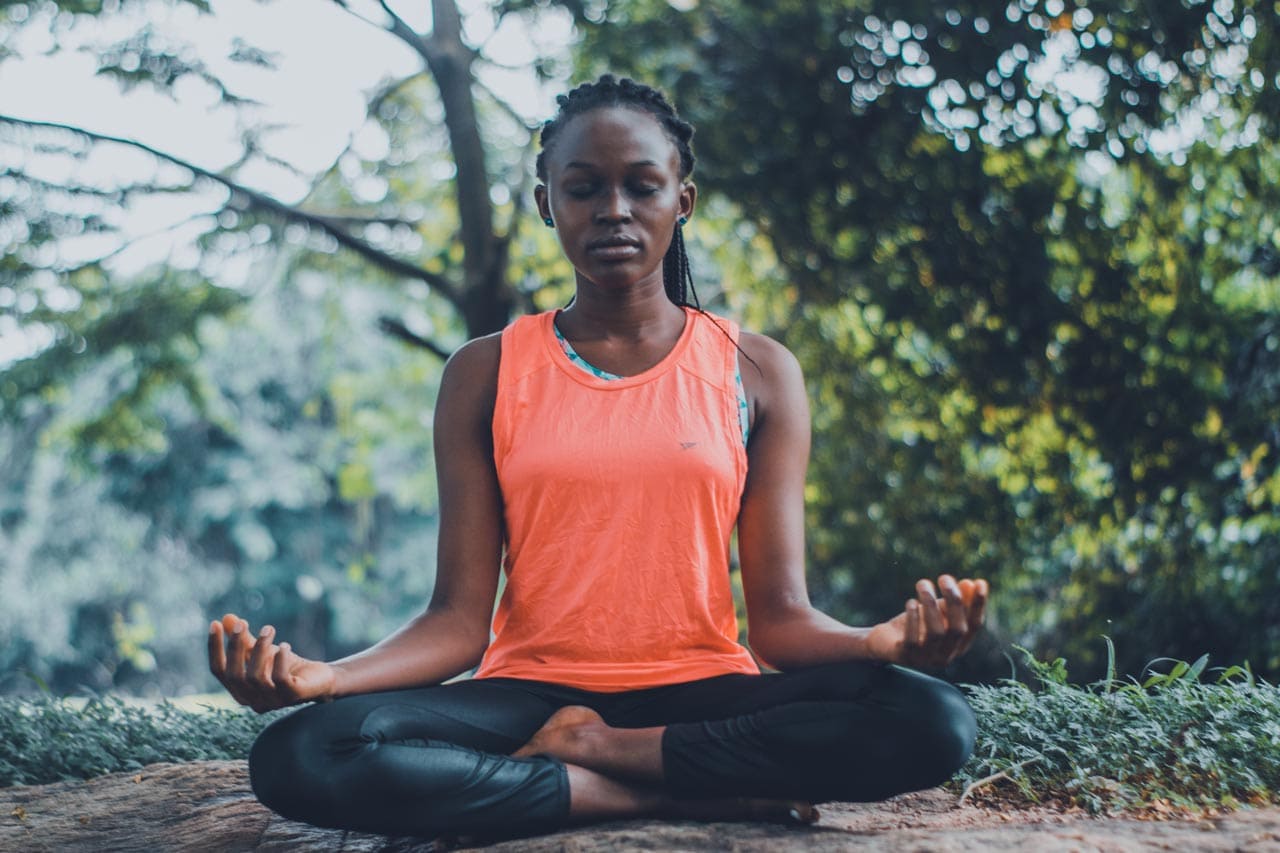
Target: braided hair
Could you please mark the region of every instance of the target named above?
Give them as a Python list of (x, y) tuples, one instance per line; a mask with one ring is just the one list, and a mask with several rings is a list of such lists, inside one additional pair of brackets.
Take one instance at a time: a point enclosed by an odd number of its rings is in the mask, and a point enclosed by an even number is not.
[[(695, 159), (691, 144), (694, 127), (678, 116), (674, 108), (661, 91), (628, 78), (617, 78), (611, 74), (604, 74), (594, 82), (581, 84), (568, 93), (557, 97), (558, 112), (542, 126), (539, 140), (541, 149), (536, 160), (536, 170), (539, 180), (547, 182), (546, 154), (561, 129), (574, 117), (600, 108), (621, 107), (642, 111), (652, 115), (675, 146), (680, 159), (680, 180), (686, 180), (692, 172)], [(674, 304), (702, 309), (694, 287), (681, 226), (677, 222), (671, 243), (663, 261), (664, 290)]]

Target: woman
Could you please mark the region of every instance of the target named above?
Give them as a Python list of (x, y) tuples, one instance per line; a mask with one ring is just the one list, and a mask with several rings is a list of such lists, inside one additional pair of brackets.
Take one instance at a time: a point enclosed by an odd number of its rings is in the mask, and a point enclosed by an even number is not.
[[(253, 788), (264, 803), (286, 816), (325, 826), (399, 835), (540, 832), (578, 821), (646, 814), (814, 819), (808, 802), (874, 799), (939, 784), (966, 761), (975, 738), (972, 713), (956, 689), (905, 666), (943, 666), (967, 648), (980, 628), (987, 594), (985, 581), (921, 580), (901, 614), (870, 628), (847, 627), (810, 606), (803, 574), (803, 490), (809, 443), (808, 408), (800, 368), (782, 345), (688, 306), (682, 226), (695, 208), (691, 131), (657, 90), (607, 75), (560, 98), (560, 111), (542, 130), (536, 205), (576, 271), (576, 298), (566, 310), (522, 318), (500, 333), (467, 343), (446, 364), (436, 409), (435, 446), (441, 513), (436, 587), (427, 610), (375, 647), (332, 664), (302, 658), (266, 626), (253, 637), (246, 622), (231, 614), (209, 626), (210, 668), (238, 701), (259, 711), (323, 699), (267, 727), (249, 756)], [(739, 645), (729, 582), (729, 543), (736, 525), (751, 652)], [(500, 561), (509, 578), (494, 615)], [(477, 665), (475, 678), (445, 683)], [(781, 672), (761, 674), (756, 659)]]

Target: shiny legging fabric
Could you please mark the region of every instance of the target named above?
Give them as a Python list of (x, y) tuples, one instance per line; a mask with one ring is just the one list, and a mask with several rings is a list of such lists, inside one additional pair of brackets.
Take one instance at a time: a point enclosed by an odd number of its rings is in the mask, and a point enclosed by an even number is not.
[(552, 757), (510, 758), (557, 709), (573, 704), (590, 706), (614, 727), (667, 726), (662, 742), (665, 791), (678, 798), (761, 797), (810, 801), (872, 801), (942, 783), (960, 767), (971, 753), (977, 726), (962, 693), (943, 681), (898, 666), (851, 661), (765, 675), (733, 674), (675, 685), (618, 693), (598, 693), (530, 680), (484, 678), (418, 689), (354, 696), (306, 707), (266, 727), (250, 751), (252, 789), (263, 803), (284, 816), (321, 826), (393, 835), (424, 836), (458, 833), (517, 836), (551, 831), (567, 823), (570, 785), (564, 764)]

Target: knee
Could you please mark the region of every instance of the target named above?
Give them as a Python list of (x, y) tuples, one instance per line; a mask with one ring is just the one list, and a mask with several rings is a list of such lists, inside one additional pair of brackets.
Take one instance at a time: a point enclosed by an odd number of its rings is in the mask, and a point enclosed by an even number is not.
[(931, 727), (936, 742), (934, 746), (946, 779), (960, 770), (973, 754), (977, 733), (977, 721), (971, 707), (959, 689), (945, 682), (936, 681), (934, 705), (934, 721)]
[(919, 756), (926, 758), (932, 779), (925, 787), (942, 783), (963, 767), (973, 753), (977, 731), (976, 718), (969, 704), (960, 690), (945, 681), (910, 671), (910, 707), (903, 710), (912, 722)]
[(312, 811), (306, 804), (313, 797), (308, 794), (308, 774), (303, 764), (305, 755), (315, 754), (305, 727), (300, 725), (295, 714), (270, 723), (257, 737), (250, 750), (248, 761), (251, 788), (259, 801), (271, 810), (288, 818), (308, 820)]

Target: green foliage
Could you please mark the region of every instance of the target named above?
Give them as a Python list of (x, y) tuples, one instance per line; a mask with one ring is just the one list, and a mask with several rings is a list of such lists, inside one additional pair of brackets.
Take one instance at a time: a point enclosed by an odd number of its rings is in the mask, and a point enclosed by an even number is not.
[[(950, 785), (955, 792), (1000, 803), (1077, 805), (1098, 813), (1153, 808), (1219, 808), (1274, 801), (1280, 793), (1280, 689), (1254, 678), (1247, 666), (1208, 671), (1206, 655), (1194, 662), (1156, 661), (1169, 667), (1163, 671), (1150, 670), (1142, 681), (1109, 677), (1083, 688), (1070, 685), (1064, 659), (1043, 662), (1021, 649), (1034, 686), (1010, 680), (997, 685), (965, 687), (980, 724), (975, 755)], [(260, 729), (287, 711), (258, 716), (239, 709), (184, 710), (166, 702), (142, 707), (109, 697), (81, 703), (44, 697), (35, 699), (0, 699), (0, 786), (89, 778), (106, 773), (136, 770), (149, 763), (243, 758)]]
[[(993, 10), (986, 4), (706, 1), (681, 14), (660, 0), (614, 0), (601, 21), (582, 17), (584, 77), (606, 68), (661, 83), (697, 126), (698, 180), (703, 192), (730, 198), (777, 261), (761, 276), (742, 269), (729, 286), (796, 352), (809, 378), (815, 432), (808, 501), (813, 598), (842, 617), (860, 623), (896, 612), (915, 579), (948, 571), (990, 577), (994, 592), (990, 623), (999, 634), (1100, 673), (1102, 664), (1088, 638), (1107, 632), (1126, 640), (1121, 649), (1158, 648), (1171, 655), (1254, 660), (1265, 673), (1280, 673), (1280, 502), (1280, 436), (1275, 429), (1280, 274), (1275, 119), (1278, 15), (1272, 3), (1164, 4), (1157, 17), (1148, 7), (1018, 1)], [(992, 678), (1001, 664), (993, 642), (982, 664), (966, 660), (963, 678)], [(758, 257), (758, 248), (734, 234), (725, 250)], [(1053, 68), (1094, 81), (1083, 90)]]
[[(895, 613), (916, 578), (948, 571), (992, 578), (991, 631), (1098, 675), (1105, 666), (1090, 638), (1106, 631), (1123, 639), (1120, 670), (1140, 667), (1131, 649), (1253, 662), (1269, 678), (1280, 671), (1280, 259), (1277, 8), (1264, 2), (1140, 4), (1016, 0), (1010, 4), (784, 0), (702, 0), (683, 13), (664, 0), (508, 1), (466, 11), (480, 33), (507, 11), (530, 23), (567, 9), (581, 26), (580, 70), (629, 72), (665, 86), (697, 128), (702, 208), (689, 229), (699, 291), (795, 350), (808, 375), (816, 429), (808, 501), (812, 598), (835, 615), (860, 624)], [(485, 149), (492, 233), (463, 235), (440, 82), (422, 67), (369, 93), (367, 120), (330, 165), (290, 173), (306, 186), (299, 202), (276, 206), (138, 150), (110, 177), (86, 167), (107, 142), (9, 117), (0, 126), (0, 338), (27, 343), (27, 354), (0, 369), (0, 690), (22, 685), (21, 668), (70, 688), (187, 689), (207, 679), (189, 631), (226, 607), (277, 623), (303, 651), (320, 656), (368, 642), (427, 598), (432, 578), (434, 489), (429, 424), (439, 366), (371, 333), (383, 315), (447, 353), (467, 335), (495, 330), (513, 309), (563, 305), (573, 281), (551, 233), (528, 215), (530, 128), (480, 85), (474, 91)], [(200, 24), (206, 3), (51, 0), (0, 4), (0, 63), (28, 44), (61, 51), (80, 39), (104, 76), (166, 94), (193, 85), (238, 117), (243, 151), (219, 175), (236, 182), (281, 166), (272, 128), (251, 111), (252, 90), (225, 86), (210, 72), (228, 57), (241, 71), (272, 72), (274, 58), (239, 38), (197, 54), (180, 29)], [(148, 200), (193, 199), (195, 248), (145, 272), (119, 273), (128, 212)], [(986, 642), (952, 674), (970, 680), (998, 675), (1000, 641)], [(112, 43), (93, 43), (98, 23), (133, 16)], [(537, 58), (539, 73), (555, 73), (555, 58)]]
[[(1021, 649), (1036, 688), (1011, 680), (995, 685), (966, 687), (980, 726), (975, 754), (951, 786), (984, 797), (1025, 801), (1080, 805), (1092, 812), (1172, 806), (1192, 809), (1232, 807), (1280, 798), (1280, 689), (1255, 678), (1247, 666), (1207, 672), (1208, 655), (1192, 663), (1163, 659), (1150, 665), (1171, 665), (1165, 672), (1149, 670), (1144, 679), (1119, 681), (1113, 674), (1084, 688), (1069, 684), (1064, 659), (1040, 662)], [(1211, 683), (1201, 683), (1205, 675), (1217, 675)]]
[(265, 725), (283, 714), (279, 712), (260, 716), (244, 711), (209, 707), (201, 711), (183, 710), (165, 701), (153, 706), (134, 706), (112, 697), (91, 699), (86, 703), (48, 697), (32, 699), (0, 698), (0, 786), (44, 784), (64, 780), (86, 779), (109, 773), (137, 770), (150, 763), (244, 759), (255, 737)]
[[(254, 108), (254, 87), (269, 82), (279, 59), (249, 42), (263, 34), (191, 36), (210, 10), (202, 0), (59, 1), (0, 4), (0, 73), (17, 73), (22, 54), (78, 53), (126, 93), (139, 89), (201, 102), (237, 128), (239, 151), (213, 174), (183, 160), (183, 152), (0, 115), (0, 443), (0, 691), (30, 689), (27, 672), (65, 693), (78, 689), (181, 693), (210, 687), (199, 639), (209, 618), (231, 608), (258, 624), (270, 621), (305, 654), (331, 658), (372, 643), (425, 604), (434, 579), (435, 503), (431, 416), (442, 358), (469, 335), (500, 329), (516, 304), (532, 304), (556, 251), (545, 227), (521, 232), (530, 131), (510, 108), (478, 86), (476, 113), (483, 144), (468, 147), (471, 163), (491, 144), (478, 191), (494, 211), (493, 221), (459, 223), (456, 159), (446, 124), (440, 87), (426, 66), (370, 91), (365, 121), (330, 162), (295, 167), (268, 118)], [(173, 213), (167, 229), (141, 235), (136, 221), (159, 201)], [(378, 330), (386, 316), (437, 352), (407, 346)], [(261, 189), (284, 179), (296, 194), (286, 203)], [(168, 258), (157, 258), (153, 238), (178, 237)], [(456, 83), (467, 98), (470, 77)], [(533, 26), (539, 12), (520, 13)]]
[[(25, 418), (0, 423), (0, 531), (9, 541), (0, 565), (0, 688), (29, 690), (23, 671), (39, 676), (61, 694), (82, 688), (180, 694), (211, 688), (200, 639), (209, 619), (232, 609), (259, 625), (269, 620), (304, 653), (333, 657), (372, 643), (424, 605), (431, 588), (435, 498), (429, 415), (441, 366), (432, 355), (400, 346), (377, 332), (377, 315), (402, 305), (386, 292), (335, 287), (314, 274), (300, 273), (281, 284), (265, 285), (242, 308), (223, 317), (192, 318), (186, 365), (201, 396), (162, 387), (128, 407), (147, 428), (147, 440), (88, 441), (82, 423), (100, 408), (114, 371), (132, 371), (149, 338), (117, 341), (118, 353), (77, 370), (37, 372), (54, 390)], [(148, 321), (155, 325), (185, 316), (171, 307)], [(353, 491), (351, 471), (361, 471), (360, 489)], [(37, 358), (57, 358), (58, 348)]]

